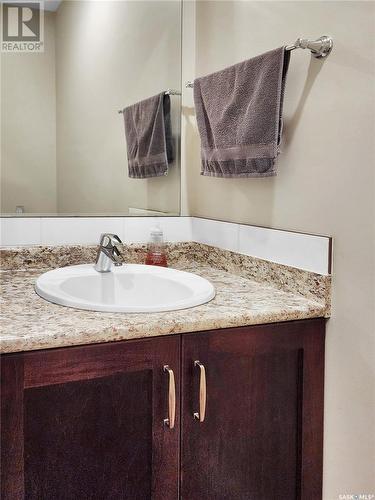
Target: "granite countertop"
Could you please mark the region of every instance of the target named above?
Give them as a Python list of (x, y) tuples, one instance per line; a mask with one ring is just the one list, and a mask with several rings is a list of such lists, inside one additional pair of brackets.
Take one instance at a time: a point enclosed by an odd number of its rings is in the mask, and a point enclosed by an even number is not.
[[(275, 270), (268, 274), (268, 279), (261, 280), (258, 276), (249, 276), (249, 271), (243, 276), (235, 270), (231, 272), (206, 262), (190, 260), (181, 256), (181, 250), (178, 259), (173, 263), (173, 267), (195, 273), (206, 278), (213, 283), (216, 289), (216, 297), (209, 303), (185, 310), (157, 313), (109, 313), (85, 311), (64, 307), (47, 302), (35, 293), (34, 286), (37, 277), (49, 268), (30, 268), (1, 271), (2, 287), (2, 298), (1, 303), (2, 319), (1, 352), (6, 353), (141, 338), (223, 328), (329, 316), (329, 304), (326, 285), (322, 286), (318, 279), (319, 275), (314, 275), (313, 281), (318, 293), (314, 298), (311, 282), (306, 293), (301, 293), (290, 286), (284, 288), (276, 279), (274, 283), (270, 277), (275, 277)], [(296, 272), (296, 277), (304, 276), (304, 286), (299, 285), (303, 291), (309, 281), (308, 275)], [(228, 261), (228, 255), (224, 255), (223, 260)], [(193, 256), (189, 248), (189, 259)], [(260, 261), (264, 269), (264, 261)], [(285, 268), (281, 275), (285, 276)]]

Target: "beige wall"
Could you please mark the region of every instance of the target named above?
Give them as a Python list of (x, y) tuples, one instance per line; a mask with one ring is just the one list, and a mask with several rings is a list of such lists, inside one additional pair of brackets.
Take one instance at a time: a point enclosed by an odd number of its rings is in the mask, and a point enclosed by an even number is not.
[[(314, 37), (331, 34), (335, 41), (334, 51), (326, 61), (311, 59), (309, 53), (301, 50), (293, 52), (288, 77), (284, 108), (285, 128), (283, 152), (279, 160), (279, 174), (276, 178), (234, 180), (203, 177), (199, 175), (199, 147), (190, 96), (185, 92), (183, 109), (185, 198), (184, 210), (196, 215), (334, 236), (334, 268), (333, 317), (329, 320), (327, 334), (324, 475), (324, 500), (337, 499), (340, 493), (375, 493), (374, 463), (375, 443), (374, 379), (375, 339), (375, 259), (374, 104), (375, 4), (371, 2), (284, 2), (205, 2), (196, 3), (196, 24), (195, 53), (186, 59), (186, 64), (191, 66), (195, 57), (196, 77), (209, 73), (294, 40), (299, 36)], [(189, 1), (184, 32), (195, 34), (190, 12), (194, 7)]]
[[(57, 50), (57, 146), (58, 168), (58, 213), (91, 213), (104, 214), (119, 213), (126, 214), (128, 207), (144, 208), (179, 213), (180, 181), (179, 164), (172, 166), (168, 176), (145, 180), (128, 179), (123, 117), (116, 112), (124, 107), (168, 88), (180, 88), (180, 2), (134, 2), (112, 1), (100, 2), (64, 1), (57, 12), (56, 44)], [(178, 139), (180, 122), (180, 98), (172, 95), (173, 125), (174, 134)]]
[(55, 24), (54, 13), (46, 12), (44, 29), (45, 49), (44, 53), (1, 53), (1, 213), (14, 213), (16, 205), (24, 205), (27, 213), (44, 212), (56, 213), (56, 100), (55, 77)]
[[(193, 2), (185, 2), (183, 81), (221, 68), (284, 43), (292, 42), (298, 35), (315, 37), (327, 33), (335, 38), (334, 52), (323, 62), (313, 59), (304, 51), (295, 51), (292, 55), (286, 91), (284, 147), (279, 160), (279, 174), (276, 178), (240, 180), (207, 178), (199, 176), (199, 149), (191, 90), (184, 91), (183, 122), (183, 205), (185, 213), (330, 235), (334, 237), (334, 270), (333, 317), (329, 320), (327, 335), (324, 476), (324, 500), (334, 500), (341, 493), (374, 493), (374, 349), (375, 329), (374, 306), (375, 265), (374, 148), (374, 26), (375, 6), (373, 2), (277, 2), (199, 2), (196, 10)], [(69, 179), (73, 181), (72, 193), (66, 181), (60, 196), (71, 196), (71, 206), (83, 199), (89, 201), (103, 191), (108, 196), (108, 185), (116, 186), (115, 198), (122, 203), (128, 192), (119, 178), (126, 167), (122, 125), (116, 110), (137, 97), (125, 87), (130, 77), (140, 82), (147, 92), (154, 92), (155, 74), (164, 74), (163, 85), (172, 86), (171, 69), (152, 66), (152, 56), (145, 67), (137, 66), (137, 60), (125, 65), (115, 87), (108, 82), (108, 74), (119, 70), (114, 58), (118, 37), (124, 36), (130, 57), (138, 38), (127, 38), (126, 31), (117, 27), (115, 39), (104, 35), (96, 49), (97, 61), (85, 52), (90, 33), (77, 28), (76, 35), (84, 41), (77, 45), (65, 34), (67, 49), (75, 57), (65, 80), (75, 95), (66, 93), (58, 105), (63, 113), (65, 105), (78, 106), (75, 120), (71, 110), (69, 125), (62, 129), (61, 149), (65, 140), (70, 149), (64, 161)], [(40, 160), (28, 163), (27, 175), (40, 177), (38, 201), (53, 192), (54, 158), (51, 153), (54, 137), (54, 123), (47, 108), (52, 101), (54, 81), (52, 76), (42, 79), (49, 87), (23, 84), (28, 78), (21, 66), (13, 84), (23, 99), (12, 104), (2, 79), (2, 126), (5, 120), (8, 132), (2, 127), (3, 154), (12, 159), (22, 150), (27, 157), (34, 146), (31, 134), (20, 145), (25, 123), (34, 120), (31, 132), (36, 132), (35, 120), (42, 116), (41, 124), (45, 126), (46, 148), (36, 148)], [(37, 188), (30, 190), (30, 178), (24, 178), (22, 199), (10, 197), (11, 205), (32, 204)], [(41, 55), (2, 55), (2, 74), (6, 75), (19, 58), (34, 57), (41, 63)], [(96, 141), (79, 150), (84, 130), (91, 130)], [(33, 109), (29, 92), (43, 97), (43, 105)], [(134, 18), (159, 41), (159, 34), (152, 31), (153, 23)], [(82, 162), (88, 185), (76, 174), (78, 161)], [(93, 211), (106, 210), (105, 196), (101, 205), (95, 204)], [(18, 115), (10, 118), (10, 110), (17, 105)], [(117, 26), (107, 11), (106, 23)], [(105, 108), (99, 103), (99, 96), (107, 98)], [(154, 190), (158, 199), (163, 198), (161, 188)], [(85, 56), (82, 66), (78, 54)], [(159, 42), (152, 50), (159, 51)], [(55, 210), (48, 204), (47, 211)]]

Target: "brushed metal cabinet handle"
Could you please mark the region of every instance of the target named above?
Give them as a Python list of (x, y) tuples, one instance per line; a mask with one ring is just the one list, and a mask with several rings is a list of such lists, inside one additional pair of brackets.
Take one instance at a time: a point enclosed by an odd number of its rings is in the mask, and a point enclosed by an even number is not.
[(194, 418), (202, 422), (205, 420), (206, 406), (207, 393), (206, 382), (206, 373), (204, 365), (198, 360), (194, 360), (194, 366), (199, 368), (200, 377), (199, 388), (199, 412), (194, 412)]
[(173, 429), (175, 425), (176, 405), (176, 396), (175, 379), (173, 370), (168, 365), (164, 365), (163, 370), (168, 373), (169, 378), (168, 391), (168, 418), (164, 419), (163, 423), (171, 429)]

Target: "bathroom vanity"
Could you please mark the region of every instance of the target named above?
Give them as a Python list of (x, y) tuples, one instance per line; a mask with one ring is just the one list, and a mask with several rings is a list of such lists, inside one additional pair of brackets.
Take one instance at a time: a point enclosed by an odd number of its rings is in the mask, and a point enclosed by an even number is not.
[(2, 457), (3, 499), (101, 498), (116, 499), (190, 499), (317, 499), (321, 497), (324, 351), (324, 319), (311, 320), (219, 330), (149, 339), (32, 352), (5, 356), (2, 361), (3, 426), (2, 449), (9, 451)]
[[(216, 288), (216, 297), (210, 303), (188, 310), (149, 314), (97, 313), (66, 308), (46, 302), (35, 294), (33, 287), (45, 264), (19, 251), (18, 258), (34, 268), (3, 272), (7, 308), (1, 358), (2, 384), (1, 410), (2, 414), (2, 496), (3, 500), (30, 499), (181, 499), (191, 500), (214, 499), (321, 499), (322, 470), (323, 402), (325, 316), (329, 316), (328, 281), (321, 277), (283, 266), (279, 278), (288, 276), (287, 285), (278, 286), (276, 265), (270, 263), (267, 271), (263, 260), (258, 266), (256, 258), (241, 257), (242, 274), (233, 268), (236, 255), (195, 244), (183, 244), (168, 251), (174, 267), (192, 270), (210, 280)], [(86, 260), (72, 251), (69, 262)], [(286, 290), (285, 286), (297, 286), (299, 292)], [(209, 263), (213, 253), (217, 268)], [(135, 253), (125, 258), (136, 262)], [(224, 269), (229, 261), (232, 267), (231, 272)], [(91, 259), (91, 249), (85, 257)]]

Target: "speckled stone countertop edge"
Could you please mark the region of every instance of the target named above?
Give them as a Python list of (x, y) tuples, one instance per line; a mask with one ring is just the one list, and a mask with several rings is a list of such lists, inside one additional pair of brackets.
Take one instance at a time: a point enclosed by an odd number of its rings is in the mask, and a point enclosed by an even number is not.
[(258, 318), (249, 320), (248, 319), (236, 320), (231, 321), (227, 318), (224, 326), (214, 326), (213, 321), (209, 320), (206, 322), (202, 321), (199, 326), (195, 323), (191, 325), (186, 322), (182, 325), (176, 325), (172, 332), (169, 328), (159, 331), (153, 335), (139, 330), (135, 333), (120, 329), (114, 329), (104, 330), (100, 333), (95, 333), (95, 340), (69, 338), (71, 339), (63, 339), (60, 337), (47, 338), (42, 334), (38, 337), (34, 335), (33, 345), (26, 344), (24, 339), (16, 337), (5, 338), (0, 340), (0, 355), (11, 354), (41, 350), (83, 346), (86, 345), (133, 340), (149, 339), (159, 337), (188, 334), (201, 333), (205, 331), (271, 324), (312, 319), (324, 318), (322, 309), (318, 308), (317, 310), (300, 312), (293, 315), (289, 315), (285, 320), (280, 317), (269, 318), (260, 316)]

